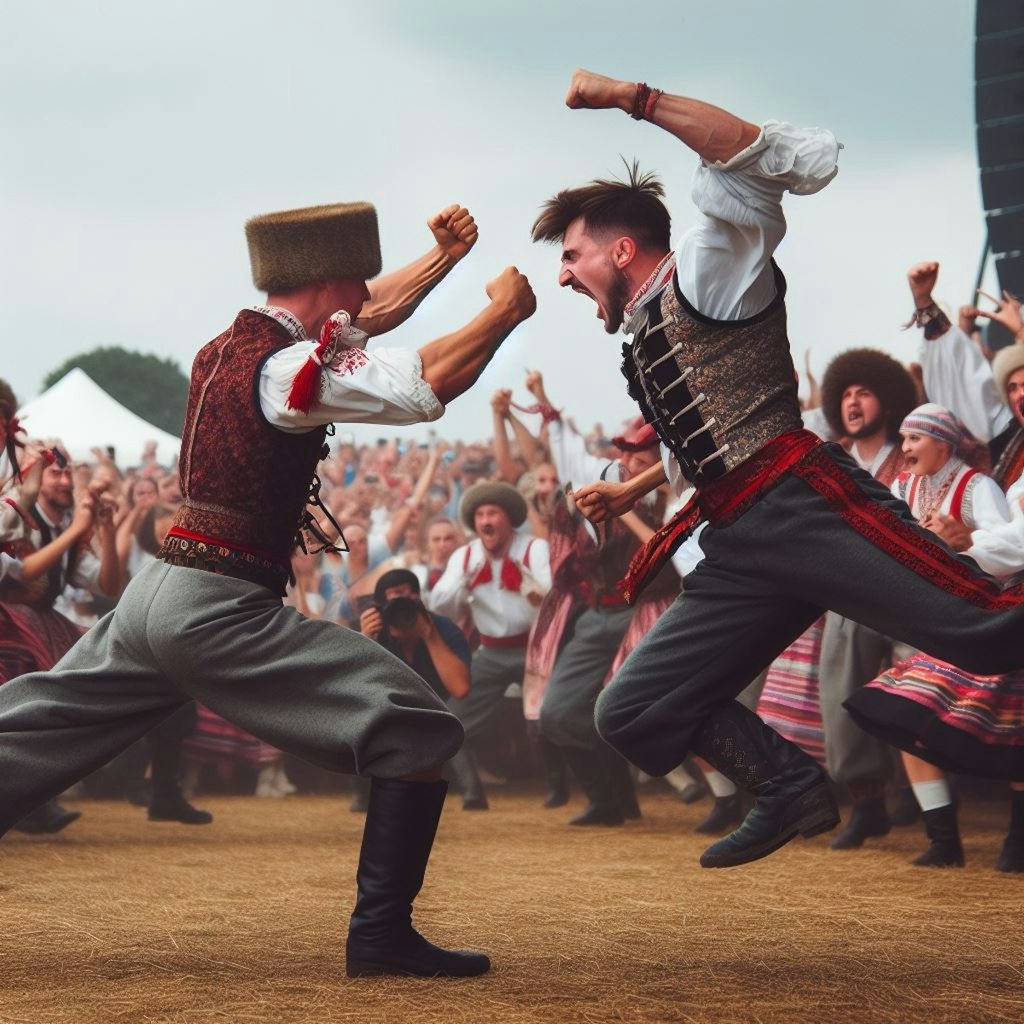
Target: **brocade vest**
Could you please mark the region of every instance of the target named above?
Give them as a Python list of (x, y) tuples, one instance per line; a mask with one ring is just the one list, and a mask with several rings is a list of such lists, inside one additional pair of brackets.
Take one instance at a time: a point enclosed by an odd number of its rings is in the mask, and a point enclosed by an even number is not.
[(193, 364), (179, 466), (183, 502), (158, 556), (165, 561), (252, 580), (283, 594), (289, 572), (290, 558), (311, 492), (316, 488), (315, 466), (326, 454), (326, 426), (301, 433), (287, 433), (272, 426), (262, 414), (259, 397), (260, 372), (267, 358), (293, 342), (285, 328), (266, 316), (243, 309), (229, 329), (200, 350)]
[(646, 305), (647, 320), (631, 343), (623, 344), (623, 371), (631, 397), (678, 461), (686, 477), (697, 487), (726, 475), (778, 435), (802, 428), (795, 373), (786, 328), (785, 279), (773, 262), (777, 295), (763, 311), (744, 320), (722, 321), (703, 316), (684, 298), (675, 274), (670, 285)]

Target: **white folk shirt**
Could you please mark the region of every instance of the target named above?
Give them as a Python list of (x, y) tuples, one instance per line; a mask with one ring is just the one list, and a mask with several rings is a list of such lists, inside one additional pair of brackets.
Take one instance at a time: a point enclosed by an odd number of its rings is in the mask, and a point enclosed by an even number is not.
[[(972, 473), (971, 467), (963, 463), (955, 472), (937, 512), (947, 516), (952, 515), (970, 530), (987, 530), (1010, 521), (1010, 512), (1006, 497), (998, 485), (992, 478), (980, 473), (971, 476), (964, 487), (957, 507), (954, 511), (954, 501), (960, 492), (963, 480)], [(907, 503), (915, 519), (922, 521), (924, 510), (922, 506), (922, 485), (927, 478), (932, 489), (941, 488), (945, 479), (946, 467), (926, 478), (902, 472), (891, 485), (892, 494)]]
[[(502, 586), (501, 577), (503, 559), (490, 559), (491, 579), (470, 588), (470, 583), (476, 579), (488, 557), (479, 538), (455, 550), (448, 561), (445, 571), (425, 600), (430, 610), (457, 621), (468, 612), (481, 636), (492, 638), (516, 637), (528, 632), (538, 612), (538, 607), (527, 599), (524, 592), (532, 587), (543, 595), (552, 587), (548, 545), (545, 540), (517, 533), (513, 538), (507, 557), (519, 567), (523, 577), (523, 585), (520, 591), (509, 591)], [(528, 566), (523, 562), (529, 547)]]
[(958, 326), (952, 325), (944, 334), (931, 341), (922, 338), (919, 359), (922, 368), (925, 391), (931, 401), (953, 411), (976, 438), (987, 442), (1002, 432), (1010, 423), (1013, 417), (1009, 408), (1000, 398), (989, 363), (980, 350)]
[(445, 409), (422, 376), (422, 362), (416, 350), (400, 348), (380, 348), (364, 352), (359, 365), (345, 364), (345, 369), (322, 368), (318, 403), (305, 413), (288, 407), (287, 400), (295, 375), (318, 344), (307, 338), (301, 323), (285, 309), (265, 307), (254, 310), (282, 324), (293, 338), (293, 343), (268, 358), (260, 373), (259, 389), (261, 410), (270, 424), (285, 432), (300, 433), (334, 422), (400, 425), (437, 420)]
[(972, 535), (972, 546), (964, 553), (976, 561), (985, 572), (1002, 579), (1006, 579), (1024, 571), (1024, 492), (1024, 475), (1005, 492), (1011, 518), (1010, 522), (998, 525), (986, 530), (977, 530)]

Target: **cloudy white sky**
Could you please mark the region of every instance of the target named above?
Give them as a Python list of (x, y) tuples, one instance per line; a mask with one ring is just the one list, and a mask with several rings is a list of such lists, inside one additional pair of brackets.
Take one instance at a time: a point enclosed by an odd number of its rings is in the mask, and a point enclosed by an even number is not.
[(558, 189), (618, 170), (622, 154), (663, 175), (678, 236), (691, 221), (688, 187), (694, 157), (670, 136), (615, 112), (571, 112), (562, 103), (571, 70), (578, 65), (715, 102), (753, 121), (775, 118), (830, 127), (845, 144), (838, 178), (819, 196), (787, 199), (790, 232), (777, 256), (789, 280), (790, 333), (798, 364), (807, 348), (819, 374), (830, 357), (850, 345), (876, 344), (909, 361), (917, 339), (898, 330), (909, 309), (904, 273), (910, 262), (934, 257), (943, 263), (939, 292), (954, 307), (969, 298), (984, 237), (973, 134), (973, 4), (967, 0), (868, 0), (852, 6), (789, 0), (632, 5), (621, 2), (488, 4), (474, 1), (227, 0), (158, 4), (142, 0), (47, 0), (34, 4), (1, 0), (6, 49), (0, 68), (0, 288), (5, 310), (2, 369), (24, 402), (38, 392), (44, 375), (71, 355), (105, 344), (171, 356), (187, 371), (196, 350), (258, 296), (250, 283), (242, 225), (254, 213), (319, 203), (367, 198), (378, 206), (385, 267), (400, 265), (430, 247), (425, 218), (451, 200), (467, 204), (481, 224), (480, 244), (408, 324), (379, 343), (415, 346), (466, 321), (485, 303), (484, 284), (510, 262), (527, 273), (538, 295), (538, 313), (508, 340), (473, 392), (453, 403), (438, 428), (444, 436), (479, 437), (490, 431), (489, 396), (497, 386), (521, 386), (526, 367), (544, 370), (552, 397), (584, 424), (616, 425), (630, 410), (617, 369), (619, 340), (605, 334), (588, 299), (556, 288), (557, 250), (529, 243), (528, 231), (540, 203)]

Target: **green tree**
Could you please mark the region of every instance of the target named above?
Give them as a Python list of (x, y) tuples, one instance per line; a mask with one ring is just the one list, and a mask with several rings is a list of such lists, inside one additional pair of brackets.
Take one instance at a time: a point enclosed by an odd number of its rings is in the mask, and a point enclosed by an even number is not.
[(48, 388), (75, 367), (79, 367), (99, 386), (124, 406), (147, 421), (175, 435), (182, 434), (188, 393), (188, 379), (173, 360), (126, 350), (119, 347), (101, 347), (69, 359), (46, 376), (43, 387)]

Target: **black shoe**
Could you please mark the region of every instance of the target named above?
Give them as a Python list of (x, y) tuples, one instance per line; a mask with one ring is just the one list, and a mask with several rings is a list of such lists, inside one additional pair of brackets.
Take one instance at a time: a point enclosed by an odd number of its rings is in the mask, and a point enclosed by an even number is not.
[(995, 868), (1000, 872), (1011, 873), (1019, 873), (1024, 872), (1024, 836), (1018, 836), (1011, 834), (1006, 837)]
[(446, 769), (453, 779), (457, 788), (462, 795), (464, 811), (489, 810), (489, 805), (485, 790), (475, 760), (464, 745), (446, 764)]
[(708, 791), (705, 787), (694, 781), (690, 781), (681, 789), (677, 792), (678, 798), (684, 804), (689, 805), (698, 802), (704, 798)]
[(709, 847), (700, 858), (701, 866), (709, 868), (735, 866), (767, 856), (798, 835), (810, 837), (834, 828), (839, 819), (838, 809), (824, 773), (818, 764), (798, 747), (782, 738), (756, 715), (734, 700), (712, 712), (693, 745), (693, 751), (755, 797), (755, 803), (738, 829)]
[(715, 798), (714, 806), (708, 816), (693, 829), (696, 833), (716, 835), (720, 835), (731, 831), (743, 821), (744, 816), (741, 798), (738, 793), (728, 796)]
[(566, 805), (570, 798), (570, 786), (569, 769), (561, 748), (539, 733), (537, 739), (538, 748), (544, 767), (547, 786), (547, 793), (543, 803), (543, 808), (552, 809)]
[(953, 804), (923, 812), (926, 834), (931, 842), (929, 848), (911, 863), (916, 866), (931, 867), (963, 867), (965, 862), (958, 827), (956, 810)]
[(892, 827), (908, 827), (918, 822), (921, 817), (921, 810), (911, 787), (902, 787), (899, 791), (896, 805), (893, 811), (889, 816), (889, 820)]
[(349, 977), (398, 974), (425, 977), (465, 977), (481, 975), (490, 969), (490, 959), (484, 954), (440, 948), (424, 938), (412, 927), (412, 905), (420, 890), (444, 802), (448, 783), (373, 779), (357, 874), (358, 899), (351, 920), (346, 946), (346, 970)]
[(14, 830), (27, 834), (56, 834), (81, 817), (81, 812), (70, 810), (61, 806), (54, 800), (50, 800), (40, 806), (13, 826)]
[(620, 808), (613, 805), (605, 805), (589, 804), (582, 812), (571, 819), (568, 824), (572, 826), (622, 826), (626, 819)]
[(572, 747), (564, 747), (563, 751), (565, 758), (588, 800), (588, 805), (583, 812), (570, 820), (569, 824), (573, 826), (619, 826), (625, 823), (625, 814), (613, 787), (607, 768), (608, 760), (603, 750)]
[(871, 797), (855, 803), (849, 820), (846, 826), (830, 844), (832, 850), (847, 850), (860, 848), (867, 838), (883, 837), (888, 834), (891, 828), (891, 823), (882, 797)]
[(604, 762), (611, 793), (625, 820), (638, 820), (642, 818), (642, 814), (637, 797), (635, 784), (629, 763), (611, 747), (606, 744), (599, 751)]
[(147, 816), (149, 821), (160, 822), (176, 822), (189, 825), (203, 825), (211, 823), (213, 819), (212, 813), (196, 808), (187, 801), (180, 792), (172, 796), (156, 797), (150, 802)]

